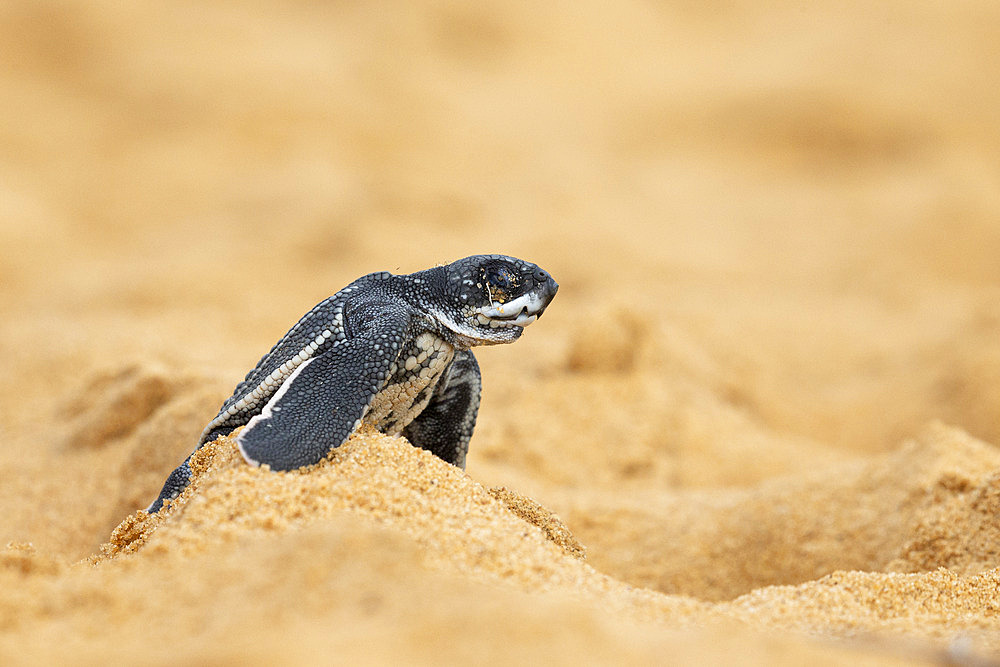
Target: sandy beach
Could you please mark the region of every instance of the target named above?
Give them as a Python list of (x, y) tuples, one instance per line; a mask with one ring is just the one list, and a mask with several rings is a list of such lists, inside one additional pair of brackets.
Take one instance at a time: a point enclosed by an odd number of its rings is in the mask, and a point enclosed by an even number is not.
[[(794, 665), (994, 664), (1000, 657), (1000, 72), (1000, 8), (991, 3), (728, 3), (281, 3), (15, 2), (0, 6), (0, 564), (0, 664), (652, 663)], [(464, 473), (401, 439), (363, 430), (311, 469), (277, 474), (246, 465), (228, 436), (198, 451), (192, 488), (155, 517), (142, 512), (240, 379), (304, 312), (359, 276), (380, 269), (405, 274), (476, 253), (522, 256), (551, 272), (561, 287), (549, 310), (513, 345), (479, 349), (484, 397)]]

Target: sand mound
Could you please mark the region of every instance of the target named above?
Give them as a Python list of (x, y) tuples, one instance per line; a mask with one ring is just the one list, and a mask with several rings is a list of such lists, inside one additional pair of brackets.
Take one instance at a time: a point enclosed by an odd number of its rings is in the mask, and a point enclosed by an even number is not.
[[(722, 628), (709, 619), (705, 628), (663, 623), (665, 616), (643, 620), (599, 600), (587, 603), (570, 590), (538, 594), (427, 569), (420, 565), (426, 551), (408, 537), (357, 516), (344, 515), (290, 531), (274, 531), (224, 542), (206, 541), (196, 553), (123, 556), (99, 565), (50, 566), (44, 558), (21, 547), (0, 553), (0, 583), (6, 592), (0, 599), (0, 657), (6, 665), (62, 662), (105, 665), (109, 660), (152, 664), (181, 661), (262, 664), (338, 663), (342, 662), (432, 664), (507, 658), (558, 663), (653, 663), (668, 655), (681, 661), (709, 660), (760, 665), (847, 661), (863, 665), (899, 664), (895, 659), (793, 638), (762, 637), (728, 621)], [(681, 622), (693, 605), (673, 604), (668, 617)]]
[(912, 571), (957, 566), (969, 574), (1000, 565), (994, 540), (1000, 515), (990, 513), (996, 493), (996, 475), (1000, 468), (1000, 451), (957, 430), (935, 424), (894, 452), (870, 460), (848, 461), (806, 474), (769, 481), (751, 489), (726, 492), (670, 494), (623, 501), (620, 497), (576, 501), (575, 507), (564, 514), (588, 549), (593, 566), (641, 586), (713, 600), (726, 600), (761, 586), (803, 582), (837, 570)]
[(191, 460), (192, 482), (188, 489), (162, 512), (151, 516), (140, 510), (117, 527), (102, 553), (106, 559), (128, 554), (195, 554), (218, 542), (235, 541), (246, 536), (293, 531), (350, 513), (392, 528), (412, 538), (421, 549), (424, 564), (473, 576), (519, 583), (525, 590), (574, 589), (581, 595), (599, 596), (612, 587), (637, 604), (647, 604), (658, 597), (642, 591), (627, 592), (629, 588), (589, 568), (581, 560), (583, 549), (558, 517), (538, 504), (507, 489), (486, 489), (456, 468), (401, 439), (367, 431), (352, 437), (320, 464), (294, 472), (278, 473), (245, 465), (232, 437), (224, 437), (198, 450)]
[(824, 637), (859, 638), (878, 643), (893, 637), (897, 649), (908, 646), (922, 648), (930, 656), (934, 638), (943, 659), (976, 661), (974, 654), (969, 656), (970, 649), (1000, 656), (1000, 645), (997, 590), (1000, 585), (1000, 569), (993, 569), (972, 577), (963, 577), (946, 570), (923, 574), (882, 574), (862, 572), (838, 572), (800, 586), (764, 588), (719, 606), (717, 611), (740, 618), (755, 627), (802, 632)]
[(973, 574), (998, 565), (1000, 561), (1000, 472), (994, 472), (977, 483), (964, 478), (942, 478), (921, 512), (917, 515), (910, 531), (912, 538), (901, 550), (898, 558), (890, 563), (889, 568), (905, 572), (912, 572), (942, 567), (960, 573)]
[[(253, 650), (260, 660), (304, 660), (317, 651), (338, 647), (339, 655), (388, 660), (405, 655), (432, 661), (435, 653), (456, 658), (492, 644), (490, 628), (498, 628), (548, 655), (648, 660), (664, 649), (711, 656), (724, 660), (737, 654), (766, 665), (779, 655), (810, 661), (821, 655), (880, 663), (882, 659), (809, 646), (791, 638), (761, 640), (733, 622), (760, 629), (866, 641), (865, 647), (926, 657), (999, 650), (996, 591), (1000, 583), (1000, 568), (969, 575), (941, 569), (921, 574), (838, 572), (795, 586), (762, 586), (732, 601), (712, 604), (627, 586), (582, 562), (580, 545), (561, 521), (544, 507), (507, 489), (486, 489), (470, 477), (401, 439), (368, 432), (356, 435), (324, 461), (308, 470), (279, 474), (245, 465), (229, 436), (204, 447), (192, 458), (193, 480), (189, 489), (157, 516), (135, 511), (115, 530), (99, 556), (69, 568), (25, 545), (12, 545), (0, 556), (0, 577), (17, 593), (0, 601), (0, 654), (14, 655), (12, 641), (30, 635), (17, 654), (39, 660), (103, 654), (107, 647), (84, 638), (102, 627), (121, 627), (116, 655), (239, 657), (247, 650), (231, 644), (169, 646), (147, 642), (145, 627), (156, 626), (160, 636), (204, 636), (209, 644), (234, 631), (254, 636)], [(799, 553), (782, 557), (784, 567), (818, 550), (870, 552), (864, 528), (841, 540), (802, 529), (805, 515), (845, 518), (841, 508), (826, 506), (830, 498), (865, 486), (890, 492), (880, 504), (862, 493), (853, 497), (864, 517), (905, 496), (925, 519), (948, 511), (957, 536), (986, 522), (995, 489), (983, 463), (997, 464), (997, 452), (952, 429), (936, 426), (898, 452), (863, 465), (846, 481), (842, 470), (827, 471), (777, 500), (772, 483), (759, 490), (761, 506), (768, 493), (785, 522), (759, 513), (758, 519), (807, 542)], [(954, 544), (943, 538), (931, 543), (921, 535), (922, 555), (930, 565), (957, 552)], [(415, 654), (411, 639), (385, 634), (419, 609), (420, 619), (407, 630), (428, 635)], [(767, 551), (746, 551), (746, 538), (728, 555), (762, 567), (787, 541)], [(591, 627), (593, 635), (581, 643), (554, 630), (569, 623)], [(69, 642), (49, 642), (68, 627), (77, 628)], [(886, 488), (892, 470), (896, 477), (909, 493)], [(989, 561), (989, 546), (975, 556), (977, 564)], [(543, 649), (533, 638), (538, 631), (546, 637)], [(289, 633), (298, 639), (293, 647), (283, 643)], [(800, 515), (786, 514), (793, 504), (802, 507)], [(715, 646), (706, 655), (702, 641)], [(684, 640), (676, 633), (690, 627)]]

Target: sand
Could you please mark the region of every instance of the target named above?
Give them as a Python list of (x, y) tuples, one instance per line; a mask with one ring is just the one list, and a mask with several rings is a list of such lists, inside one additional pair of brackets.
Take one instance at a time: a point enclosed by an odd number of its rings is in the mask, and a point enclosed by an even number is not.
[[(418, 2), (345, 5), (276, 2), (184, 4), (14, 1), (0, 7), (0, 619), (0, 664), (466, 662), (809, 664), (989, 664), (1000, 659), (1000, 169), (998, 8), (992, 3), (655, 4)], [(155, 518), (141, 513), (239, 379), (304, 311), (358, 276), (380, 268), (405, 273), (480, 252), (506, 252), (538, 262), (562, 284), (552, 308), (514, 345), (480, 350), (485, 394), (465, 473), (396, 438), (362, 432), (311, 470), (280, 474), (248, 467), (226, 437), (197, 454), (192, 488)]]

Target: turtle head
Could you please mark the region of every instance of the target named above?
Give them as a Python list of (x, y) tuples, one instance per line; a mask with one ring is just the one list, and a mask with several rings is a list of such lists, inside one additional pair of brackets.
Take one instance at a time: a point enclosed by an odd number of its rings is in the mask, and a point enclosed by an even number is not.
[(498, 255), (477, 255), (462, 259), (440, 268), (445, 271), (445, 309), (437, 314), (443, 325), (472, 345), (496, 344), (513, 342), (520, 336), (524, 328), (538, 319), (555, 296), (559, 286), (548, 273), (536, 265), (513, 257)]

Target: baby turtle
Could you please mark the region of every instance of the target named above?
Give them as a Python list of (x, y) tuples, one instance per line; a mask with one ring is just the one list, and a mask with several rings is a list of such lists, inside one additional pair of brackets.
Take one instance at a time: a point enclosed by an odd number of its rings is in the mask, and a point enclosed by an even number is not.
[[(317, 463), (365, 423), (386, 434), (398, 434), (452, 464), (464, 469), (467, 450), (477, 417), (481, 386), (480, 370), (470, 347), (514, 342), (541, 315), (556, 294), (559, 285), (537, 265), (504, 255), (476, 255), (406, 276), (380, 272), (363, 276), (313, 308), (258, 362), (203, 431), (197, 448), (245, 424), (236, 439), (242, 456), (252, 465), (268, 464), (272, 470), (289, 470)], [(156, 513), (167, 499), (176, 498), (190, 482), (190, 455), (169, 477), (147, 512)]]

